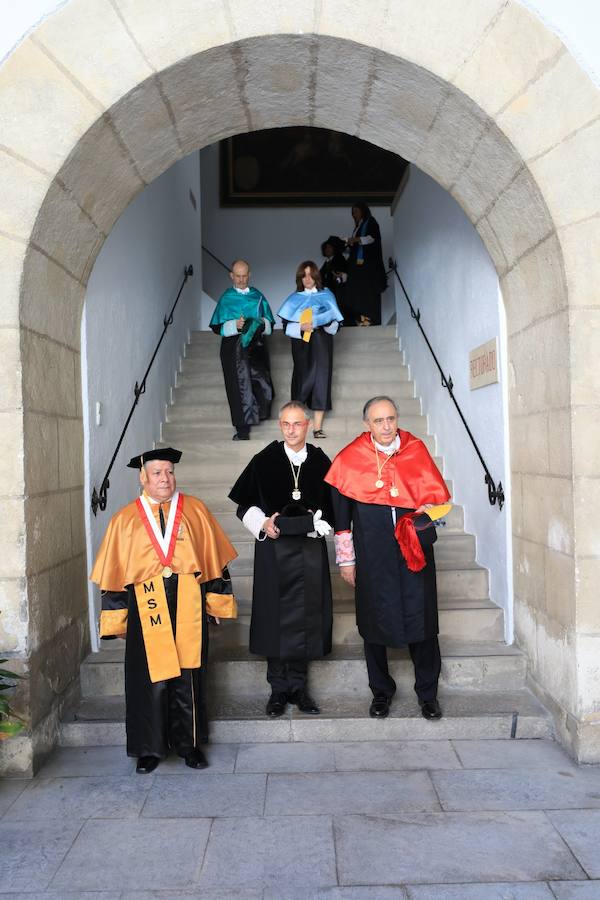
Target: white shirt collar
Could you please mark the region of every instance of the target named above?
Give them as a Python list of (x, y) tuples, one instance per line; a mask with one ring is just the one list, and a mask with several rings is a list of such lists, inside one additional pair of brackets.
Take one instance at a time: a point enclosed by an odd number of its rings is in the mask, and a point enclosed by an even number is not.
[(315, 287), (314, 287), (310, 289), (305, 288), (303, 292), (305, 294), (309, 294), (316, 293), (319, 291), (318, 290), (315, 285)]
[(305, 462), (307, 455), (307, 448), (306, 443), (301, 450), (297, 452), (291, 449), (284, 441), (283, 445), (286, 454), (289, 460), (295, 465), (299, 465)]
[(400, 445), (400, 438), (398, 434), (397, 434), (394, 440), (390, 445), (386, 446), (383, 445), (373, 439), (373, 443), (379, 452), (390, 455), (399, 449)]
[(247, 287), (245, 289), (241, 289), (237, 287), (233, 288), (239, 293), (245, 295), (249, 293), (251, 288)]

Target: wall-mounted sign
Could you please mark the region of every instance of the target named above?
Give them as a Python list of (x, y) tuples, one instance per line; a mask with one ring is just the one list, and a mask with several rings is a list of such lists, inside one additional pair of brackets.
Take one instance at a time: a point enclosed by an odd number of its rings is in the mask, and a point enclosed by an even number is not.
[(494, 338), (469, 352), (469, 371), (470, 389), (474, 390), (499, 381), (498, 368), (498, 343), (497, 338)]

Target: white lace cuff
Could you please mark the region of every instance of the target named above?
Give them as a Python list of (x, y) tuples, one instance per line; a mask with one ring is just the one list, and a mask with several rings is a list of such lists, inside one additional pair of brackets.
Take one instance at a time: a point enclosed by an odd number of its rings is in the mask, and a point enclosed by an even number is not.
[(258, 541), (265, 540), (267, 536), (266, 533), (262, 532), (262, 527), (267, 517), (265, 513), (259, 508), (255, 506), (251, 506), (247, 511), (242, 519), (243, 526), (244, 525)]
[(351, 531), (343, 531), (345, 532), (336, 533), (334, 537), (334, 541), (336, 557), (336, 563), (341, 566), (355, 565), (355, 556), (353, 540), (353, 536)]

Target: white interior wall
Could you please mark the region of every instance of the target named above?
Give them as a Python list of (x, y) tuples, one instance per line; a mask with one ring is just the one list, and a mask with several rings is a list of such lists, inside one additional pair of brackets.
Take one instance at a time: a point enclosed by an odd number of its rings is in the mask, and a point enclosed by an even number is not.
[[(295, 270), (303, 259), (312, 259), (320, 266), (323, 260), (320, 250), (322, 242), (332, 235), (346, 236), (351, 234), (354, 226), (349, 207), (310, 207), (278, 208), (256, 207), (221, 208), (219, 204), (219, 148), (216, 144), (201, 150), (201, 161), (203, 188), (202, 205), (202, 231), (204, 245), (229, 266), (236, 257), (246, 258), (252, 266), (252, 282), (265, 294), (275, 314), (285, 298), (295, 289)], [(230, 283), (227, 272), (204, 254), (204, 289), (215, 301)], [(373, 207), (373, 213), (381, 229), (384, 260), (390, 255), (393, 242), (393, 224), (389, 207)], [(394, 305), (393, 291), (388, 289), (383, 297), (382, 315), (392, 314)], [(207, 328), (214, 305), (203, 310), (203, 328)]]
[[(82, 375), (86, 493), (89, 498), (94, 485), (99, 488), (134, 398), (133, 387), (142, 378), (163, 328), (163, 317), (168, 314), (179, 290), (186, 265), (193, 264), (195, 274), (185, 285), (174, 316), (174, 323), (167, 331), (111, 473), (107, 509), (94, 516), (86, 504), (87, 553), (90, 567), (111, 514), (137, 495), (137, 474), (125, 464), (135, 454), (151, 448), (160, 437), (161, 426), (190, 330), (199, 327), (201, 291), (200, 212), (200, 173), (198, 153), (194, 153), (170, 168), (135, 199), (116, 222), (97, 259), (88, 284), (82, 320)], [(101, 425), (96, 424), (96, 404), (101, 403)], [(196, 211), (190, 200), (190, 190), (196, 195)]]
[[(490, 570), (491, 598), (507, 610), (506, 621), (507, 640), (512, 640), (512, 586), (510, 550), (510, 502), (506, 406), (506, 342), (503, 311), (496, 270), (478, 234), (457, 203), (443, 188), (415, 167), (411, 166), (408, 181), (394, 211), (395, 256), (399, 273), (415, 308), (420, 308), (421, 321), (445, 374), (452, 377), (455, 394), (495, 482), (502, 481), (507, 500), (502, 512), (489, 504), (482, 467), (447, 391), (441, 386), (441, 378), (398, 285), (396, 291), (398, 334), (432, 433), (437, 437), (439, 453), (444, 457), (445, 475), (453, 480), (455, 501), (464, 506), (466, 530), (477, 535), (477, 561)], [(501, 382), (473, 391), (469, 390), (469, 351), (497, 335), (499, 339), (499, 365)]]

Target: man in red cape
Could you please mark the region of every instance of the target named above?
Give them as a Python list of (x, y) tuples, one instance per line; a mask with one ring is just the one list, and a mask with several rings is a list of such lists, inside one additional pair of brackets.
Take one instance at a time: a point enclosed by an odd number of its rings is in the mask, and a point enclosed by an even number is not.
[(365, 403), (363, 418), (368, 429), (337, 454), (325, 480), (332, 486), (335, 528), (336, 559), (343, 579), (355, 588), (357, 625), (363, 641), (370, 686), (373, 696), (369, 711), (373, 718), (387, 717), (396, 685), (388, 670), (387, 647), (408, 647), (415, 668), (415, 689), (422, 714), (426, 719), (439, 719), (442, 713), (436, 696), (441, 664), (438, 636), (436, 575), (432, 544), (436, 541), (436, 530), (426, 513), (427, 507), (445, 502), (450, 497), (445, 482), (423, 442), (409, 432), (398, 429), (396, 405), (389, 397), (377, 396)]

